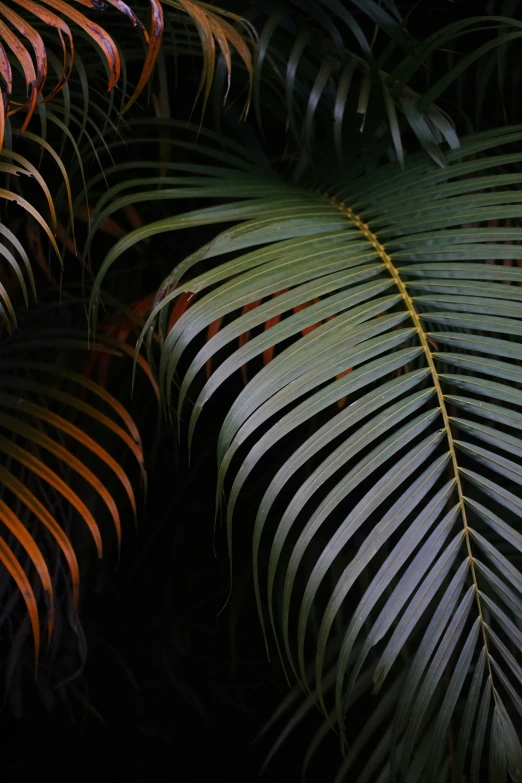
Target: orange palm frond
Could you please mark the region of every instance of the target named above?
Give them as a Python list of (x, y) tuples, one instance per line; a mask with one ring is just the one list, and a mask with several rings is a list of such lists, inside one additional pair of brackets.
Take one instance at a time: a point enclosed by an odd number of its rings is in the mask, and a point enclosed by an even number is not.
[[(199, 35), (202, 46), (203, 67), (196, 100), (203, 94), (203, 112), (207, 103), (214, 77), (216, 61), (216, 49), (223, 57), (227, 70), (227, 85), (230, 86), (232, 66), (232, 50), (236, 51), (246, 68), (249, 78), (249, 85), (252, 85), (253, 69), (253, 61), (251, 49), (251, 45), (256, 39), (257, 35), (252, 25), (240, 16), (203, 2), (192, 0), (162, 0), (163, 4), (186, 13), (195, 25)], [(248, 111), (250, 100), (250, 89), (244, 109), (244, 115)], [(233, 24), (234, 23), (243, 28), (245, 32), (245, 38)]]
[[(103, 554), (106, 524), (112, 524), (119, 550), (122, 533), (119, 510), (128, 505), (135, 517), (137, 508), (133, 484), (122, 459), (128, 451), (136, 460), (144, 484), (146, 479), (142, 444), (138, 431), (128, 412), (109, 392), (81, 374), (41, 359), (42, 352), (85, 349), (89, 346), (75, 335), (66, 334), (60, 337), (19, 339), (0, 345), (2, 360), (2, 390), (0, 394), (0, 481), (0, 570), (6, 570), (17, 585), (29, 615), (36, 660), (40, 651), (42, 618), (45, 622), (48, 644), (52, 640), (58, 597), (56, 580), (60, 578), (60, 569), (55, 568), (57, 553), (63, 558), (72, 610), (76, 611), (79, 599), (80, 573), (75, 549), (81, 529), (69, 529), (67, 519), (76, 517), (82, 521), (99, 557)], [(94, 347), (103, 351), (103, 344), (97, 343)], [(35, 349), (39, 358), (33, 359)]]
[[(107, 90), (111, 90), (119, 80), (121, 71), (120, 53), (112, 37), (98, 24), (65, 0), (43, 0), (43, 4), (34, 0), (11, 0), (17, 11), (0, 1), (0, 75), (3, 79), (5, 94), (0, 102), (0, 150), (2, 146), (5, 116), (24, 110), (26, 115), (22, 125), (22, 132), (26, 129), (34, 112), (38, 96), (42, 95), (45, 102), (60, 91), (71, 75), (75, 55), (74, 38), (68, 23), (78, 26), (100, 51), (108, 69)], [(150, 34), (128, 5), (118, 0), (108, 0), (109, 4), (126, 16), (141, 33), (147, 45), (147, 51), (141, 75), (134, 93), (128, 103), (126, 109), (135, 101), (152, 73), (160, 46), (163, 30), (163, 11), (159, 0), (151, 0), (152, 22)], [(32, 17), (57, 32), (62, 48), (62, 71), (55, 86), (44, 96), (44, 89), (47, 77), (47, 58), (46, 45), (40, 32), (27, 19)], [(25, 80), (25, 100), (13, 95), (13, 75), (11, 58), (18, 63)], [(74, 0), (90, 10), (100, 9), (99, 0)]]
[[(22, 132), (26, 129), (34, 113), (38, 97), (47, 102), (58, 93), (71, 76), (75, 55), (74, 37), (70, 24), (81, 29), (100, 52), (108, 70), (107, 89), (111, 91), (120, 78), (121, 62), (118, 48), (114, 40), (103, 27), (65, 0), (12, 0), (15, 9), (0, 1), (0, 76), (4, 82), (0, 102), (0, 150), (3, 144), (3, 132), (6, 116), (22, 111), (26, 113), (22, 126)], [(122, 114), (128, 111), (138, 98), (152, 74), (161, 46), (164, 28), (164, 5), (186, 14), (196, 26), (202, 45), (202, 74), (197, 96), (203, 93), (204, 107), (208, 99), (215, 72), (217, 51), (223, 56), (227, 70), (228, 85), (230, 85), (233, 50), (237, 53), (246, 69), (251, 83), (253, 72), (252, 50), (256, 35), (254, 28), (240, 16), (204, 3), (191, 0), (149, 0), (151, 21), (149, 31), (130, 7), (121, 0), (108, 0), (102, 4), (97, 0), (73, 0), (77, 4), (94, 11), (108, 4), (128, 18), (141, 34), (147, 47), (141, 72), (134, 91), (122, 110)], [(55, 84), (45, 93), (48, 65), (47, 50), (43, 35), (46, 29), (55, 31), (58, 35), (62, 51), (62, 69)], [(22, 71), (25, 83), (25, 98), (14, 94), (12, 62)], [(44, 28), (40, 31), (30, 20), (37, 20)], [(250, 92), (245, 105), (245, 114), (250, 102)]]

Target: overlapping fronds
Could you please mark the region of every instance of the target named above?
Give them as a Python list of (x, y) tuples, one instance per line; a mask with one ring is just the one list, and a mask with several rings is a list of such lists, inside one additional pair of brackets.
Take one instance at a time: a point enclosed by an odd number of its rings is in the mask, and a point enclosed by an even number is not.
[[(508, 50), (522, 37), (522, 23), (516, 19), (498, 14), (465, 18), (436, 30), (423, 41), (411, 35), (395, 3), (382, 4), (369, 0), (342, 3), (337, 0), (318, 0), (312, 3), (297, 1), (298, 14), (291, 8), (279, 8), (267, 16), (261, 4), (255, 19), (260, 28), (259, 50), (254, 77), (253, 103), (260, 127), (266, 126), (268, 117), (275, 115), (284, 123), (296, 143), (304, 167), (311, 153), (315, 136), (330, 130), (339, 160), (348, 157), (350, 148), (364, 132), (370, 138), (379, 129), (389, 132), (397, 161), (404, 162), (403, 136), (410, 131), (438, 165), (444, 165), (445, 150), (458, 147), (458, 138), (451, 116), (436, 101), (447, 96), (450, 88), (479, 62), (484, 66), (476, 80), (470, 78), (468, 84), (473, 93), (473, 119), (480, 120), (480, 112), (488, 109), (487, 99), (492, 82), (503, 88), (509, 68)], [(433, 69), (433, 60), (441, 51), (460, 52), (464, 43), (465, 56), (457, 56), (446, 70)], [(435, 73), (423, 91), (426, 72)]]
[[(250, 99), (250, 89), (253, 72), (253, 65), (256, 52), (257, 33), (254, 27), (242, 16), (206, 3), (189, 0), (162, 0), (165, 6), (179, 12), (172, 15), (170, 47), (172, 52), (176, 57), (178, 44), (177, 33), (174, 32), (176, 21), (183, 21), (183, 17), (178, 14), (188, 15), (199, 37), (202, 58), (200, 81), (196, 97), (202, 96), (204, 111), (214, 81), (219, 58), (224, 64), (226, 87), (224, 100), (226, 100), (231, 83), (232, 71), (232, 57), (236, 53), (247, 74), (247, 95), (243, 105), (243, 117), (248, 113)], [(185, 46), (184, 53), (193, 54), (198, 51), (197, 46), (189, 40), (189, 44)], [(184, 24), (184, 33), (188, 35), (187, 26)]]
[[(61, 284), (49, 261), (68, 248), (86, 266), (76, 244), (74, 216), (90, 223), (88, 181), (97, 175), (105, 182), (103, 155), (110, 156), (109, 143), (116, 138), (123, 146), (127, 121), (120, 118), (133, 106), (152, 76), (162, 43), (166, 12), (171, 28), (183, 17), (200, 37), (192, 52), (202, 59), (200, 91), (206, 102), (220, 53), (224, 59), (230, 80), (233, 52), (237, 53), (248, 73), (252, 71), (253, 29), (236, 15), (193, 0), (146, 0), (128, 5), (117, 0), (42, 0), (18, 0), (0, 5), (0, 201), (12, 210), (3, 213), (0, 225), (0, 318), (4, 332), (10, 335), (20, 326), (19, 303), (27, 307), (37, 291), (31, 264), (38, 263), (58, 288)], [(0, 623), (20, 621), (20, 632), (32, 632), (37, 661), (43, 620), (46, 624), (47, 642), (52, 642), (57, 609), (65, 585), (67, 607), (77, 609), (80, 574), (79, 556), (90, 550), (80, 532), (82, 524), (101, 556), (103, 531), (112, 523), (119, 544), (121, 533), (120, 515), (125, 508), (135, 513), (136, 501), (131, 481), (120, 462), (126, 448), (132, 452), (145, 479), (141, 442), (136, 427), (122, 405), (103, 387), (87, 376), (66, 371), (55, 364), (56, 352), (88, 348), (82, 338), (63, 335), (58, 337), (50, 331), (48, 337), (28, 336), (0, 346), (2, 358), (0, 494), (0, 515), (3, 528), (0, 545), (0, 594), (10, 596)], [(125, 328), (109, 329), (100, 342), (91, 344), (93, 360), (106, 367), (108, 357), (132, 355)], [(147, 363), (140, 362), (157, 391)], [(31, 624), (24, 624), (23, 605)], [(17, 636), (16, 651), (24, 646)], [(12, 590), (13, 578), (19, 590)]]
[[(207, 400), (240, 368), (272, 349), (275, 357), (257, 372), (233, 403), (223, 423), (218, 444), (218, 503), (227, 495), (226, 520), (232, 559), (235, 512), (250, 478), (264, 476), (269, 455), (274, 472), (252, 521), (254, 572), (259, 612), (269, 640), (275, 638), (285, 666), (322, 706), (340, 735), (342, 748), (362, 753), (368, 765), (359, 780), (404, 779), (459, 780), (465, 768), (476, 781), (483, 764), (489, 764), (490, 780), (522, 779), (520, 684), (522, 680), (522, 535), (522, 453), (520, 403), (522, 262), (521, 126), (465, 137), (440, 169), (424, 153), (411, 157), (405, 170), (376, 160), (370, 174), (364, 156), (333, 185), (317, 186), (317, 174), (297, 188), (235, 143), (202, 136), (198, 162), (171, 163), (172, 178), (163, 192), (164, 199), (219, 199), (219, 203), (147, 224), (118, 241), (101, 266), (91, 300), (95, 323), (99, 289), (110, 267), (134, 244), (162, 232), (224, 224), (226, 228), (179, 264), (161, 287), (141, 340), (156, 326), (160, 338), (159, 385), (167, 402), (180, 368), (177, 414), (183, 413), (189, 392), (196, 394), (188, 426), (191, 439)], [(103, 200), (94, 223), (127, 203), (160, 197), (154, 181), (135, 179), (131, 196), (118, 187)], [(379, 694), (374, 713), (361, 724), (359, 738), (351, 737), (350, 706), (368, 686)], [(178, 299), (190, 296), (189, 308), (167, 328)], [(204, 345), (195, 339), (220, 317), (222, 326)], [(207, 381), (204, 368), (212, 357), (220, 360)], [(260, 547), (267, 548), (266, 570), (260, 568)], [(250, 331), (250, 339), (238, 346), (238, 338)], [(340, 411), (335, 403), (347, 397), (349, 402)]]
[[(146, 3), (136, 2), (133, 9), (119, 0), (73, 0), (91, 11), (104, 12), (105, 27), (98, 24), (100, 13), (87, 15), (65, 0), (44, 0), (44, 4), (30, 0), (14, 0), (16, 10), (0, 3), (0, 75), (3, 83), (0, 92), (0, 150), (4, 145), (4, 133), (8, 116), (22, 112), (21, 133), (25, 131), (37, 107), (42, 107), (67, 86), (77, 63), (74, 30), (79, 28), (79, 39), (83, 44), (86, 38), (99, 53), (106, 73), (105, 87), (110, 93), (122, 76), (122, 56), (133, 60), (140, 49), (139, 40), (128, 40), (122, 52), (116, 38), (107, 31), (121, 27), (114, 24), (114, 14), (126, 16), (141, 35), (145, 46), (141, 72), (132, 92), (120, 108), (124, 114), (135, 102), (151, 77), (161, 46), (165, 25), (164, 8), (171, 14), (170, 27), (181, 14), (192, 23), (200, 39), (200, 48), (191, 52), (201, 55), (201, 78), (199, 90), (207, 101), (215, 73), (217, 53), (223, 57), (230, 84), (233, 52), (237, 52), (248, 73), (252, 74), (252, 46), (255, 41), (255, 29), (239, 15), (193, 0), (150, 0)], [(80, 59), (78, 76), (83, 87), (95, 81), (92, 74), (87, 78)], [(147, 29), (140, 18), (148, 6), (150, 21)], [(56, 34), (60, 43), (60, 56), (56, 57), (53, 51)], [(81, 46), (84, 57), (90, 51)]]
[[(23, 208), (29, 222), (27, 232), (31, 249), (36, 251), (36, 262), (48, 270), (48, 260), (41, 247), (48, 244), (61, 264), (60, 243), (79, 256), (74, 227), (74, 212), (84, 208), (87, 200), (85, 162), (91, 155), (103, 181), (105, 176), (101, 156), (113, 138), (124, 140), (126, 127), (121, 118), (140, 96), (153, 72), (163, 38), (165, 9), (169, 18), (169, 30), (182, 18), (191, 23), (201, 39), (192, 51), (201, 57), (201, 80), (199, 89), (206, 102), (215, 71), (218, 52), (223, 56), (230, 81), (233, 51), (237, 52), (248, 73), (252, 72), (252, 46), (254, 39), (252, 28), (238, 16), (202, 3), (152, 0), (135, 3), (132, 8), (116, 0), (101, 3), (96, 0), (75, 0), (83, 9), (62, 0), (49, 0), (42, 4), (31, 0), (16, 0), (16, 8), (0, 3), (0, 120), (0, 201)], [(36, 291), (29, 258), (21, 240), (24, 232), (15, 232), (12, 221), (5, 220), (0, 227), (0, 319), (8, 331), (17, 326), (15, 294), (21, 293), (26, 307)], [(131, 62), (139, 60), (138, 80), (130, 87), (128, 68), (122, 57)], [(58, 187), (49, 185), (49, 174), (58, 167)], [(37, 110), (38, 132), (27, 126)], [(130, 20), (129, 26), (121, 24), (121, 13)], [(113, 88), (119, 83), (122, 89), (118, 95)]]
[[(48, 101), (62, 89), (70, 77), (74, 65), (75, 45), (70, 25), (80, 29), (98, 49), (104, 61), (107, 74), (107, 90), (111, 90), (119, 80), (121, 72), (120, 56), (116, 43), (97, 22), (77, 9), (74, 4), (60, 0), (45, 0), (44, 4), (30, 0), (14, 0), (14, 8), (0, 3), (0, 74), (4, 82), (0, 112), (0, 150), (3, 145), (5, 118), (16, 112), (23, 111), (25, 115), (22, 125), (22, 132), (26, 129), (36, 108), (39, 97), (44, 101)], [(131, 9), (124, 3), (114, 0), (101, 3), (96, 0), (75, 0), (76, 4), (81, 5), (91, 10), (100, 10), (112, 6), (129, 18), (134, 27), (139, 28), (147, 45), (147, 53), (142, 73), (131, 102), (135, 99), (148, 79), (152, 71), (163, 31), (163, 14), (160, 0), (150, 0), (152, 22), (150, 34)], [(61, 58), (60, 67), (49, 90), (45, 91), (48, 74), (48, 42), (43, 36), (57, 35), (61, 46)], [(23, 76), (23, 87), (18, 85), (16, 79), (17, 71)]]
[[(50, 331), (45, 335), (30, 332), (0, 345), (2, 361), (0, 404), (0, 524), (0, 561), (10, 579), (1, 578), (1, 593), (11, 596), (4, 608), (1, 626), (7, 620), (15, 626), (14, 618), (22, 616), (17, 607), (24, 604), (29, 615), (37, 661), (40, 649), (41, 629), (45, 626), (48, 644), (52, 642), (56, 603), (63, 603), (74, 613), (78, 605), (80, 585), (80, 564), (89, 550), (84, 541), (90, 538), (99, 557), (103, 554), (103, 537), (120, 545), (122, 528), (120, 512), (136, 514), (137, 505), (133, 485), (125, 467), (125, 452), (133, 456), (144, 483), (145, 474), (142, 444), (137, 428), (125, 407), (107, 391), (84, 374), (66, 368), (57, 359), (69, 352), (87, 351), (88, 345), (80, 334)], [(121, 355), (117, 341), (106, 339), (104, 343), (95, 346), (98, 350)], [(10, 578), (16, 583), (19, 593), (11, 589)]]

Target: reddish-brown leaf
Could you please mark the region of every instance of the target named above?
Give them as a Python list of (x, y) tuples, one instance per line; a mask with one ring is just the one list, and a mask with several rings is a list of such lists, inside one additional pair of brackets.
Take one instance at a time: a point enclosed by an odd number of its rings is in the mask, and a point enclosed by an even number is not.
[[(263, 352), (263, 361), (264, 365), (268, 364), (273, 359), (274, 353), (274, 346), (272, 346)], [(281, 315), (277, 315), (267, 320), (264, 325), (264, 329), (265, 331), (279, 323), (281, 319)], [(277, 297), (285, 293), (288, 289), (283, 290), (273, 294), (273, 298)]]
[(48, 483), (76, 509), (85, 521), (94, 539), (99, 557), (102, 557), (102, 541), (100, 531), (96, 522), (90, 511), (80, 498), (68, 486), (62, 479), (41, 460), (9, 439), (0, 435), (0, 449)]
[(38, 445), (45, 449), (55, 456), (63, 463), (69, 466), (83, 478), (98, 494), (104, 502), (112, 518), (116, 532), (119, 546), (121, 542), (121, 526), (118, 508), (111, 494), (99, 478), (78, 458), (70, 451), (44, 433), (14, 417), (4, 413), (0, 413), (0, 424), (10, 430), (23, 436), (30, 442)]
[[(46, 96), (45, 100), (52, 98), (62, 87), (69, 77), (73, 66), (74, 56), (74, 45), (72, 35), (69, 26), (56, 14), (50, 11), (32, 0), (14, 0), (15, 3), (32, 13), (38, 18), (49, 26), (56, 29), (62, 46), (63, 62), (62, 75), (53, 90)], [(66, 72), (68, 54), (64, 36), (68, 39), (69, 45), (69, 67)]]
[(5, 97), (0, 88), (0, 150), (2, 149), (4, 136), (5, 132), (5, 125), (6, 107), (7, 101)]
[(39, 656), (40, 644), (40, 637), (39, 620), (37, 604), (33, 589), (23, 569), (15, 555), (2, 537), (0, 535), (0, 561), (4, 564), (19, 588), (27, 607), (32, 627), (35, 651), (35, 666), (36, 668)]
[[(242, 315), (243, 315), (256, 308), (262, 303), (262, 299), (249, 303), (242, 308)], [(246, 344), (249, 340), (250, 336), (250, 332), (248, 331), (239, 336), (238, 340), (239, 348)], [(248, 371), (247, 364), (241, 365), (241, 373), (244, 385), (246, 386), (248, 382)]]
[(130, 482), (124, 471), (116, 460), (102, 447), (81, 429), (64, 418), (42, 406), (41, 406), (23, 399), (19, 404), (18, 409), (28, 414), (36, 417), (61, 430), (76, 440), (92, 452), (112, 470), (119, 479), (123, 486), (131, 504), (135, 516), (136, 514), (136, 503), (134, 493)]
[(35, 55), (36, 67), (36, 84), (37, 94), (40, 93), (44, 86), (47, 74), (47, 60), (46, 49), (41, 35), (17, 13), (8, 7), (2, 2), (0, 2), (0, 12), (22, 36), (26, 37), (30, 42)]
[[(139, 27), (148, 42), (148, 35), (143, 25), (130, 8), (121, 0), (103, 0), (125, 15), (130, 19), (133, 25)], [(78, 3), (94, 10), (98, 10), (100, 5), (99, 0), (74, 0)]]
[(11, 94), (12, 90), (12, 68), (4, 48), (0, 43), (0, 74), (4, 80), (6, 84), (6, 91), (7, 95)]
[(1, 498), (0, 500), (0, 519), (5, 526), (10, 530), (26, 551), (40, 578), (44, 589), (47, 595), (49, 603), (48, 622), (48, 638), (51, 639), (53, 630), (54, 614), (54, 593), (51, 579), (48, 567), (40, 549), (36, 542), (22, 522), (7, 505)]
[(129, 110), (140, 94), (151, 75), (157, 59), (161, 45), (164, 28), (164, 20), (163, 9), (159, 0), (149, 0), (151, 7), (151, 30), (147, 37), (148, 41), (147, 51), (142, 71), (135, 90), (133, 94), (122, 111), (122, 114)]
[(194, 296), (194, 294), (190, 292), (183, 292), (177, 299), (173, 309), (171, 313), (168, 325), (168, 331), (170, 331), (174, 325), (185, 312)]
[(80, 577), (77, 559), (69, 539), (55, 519), (41, 502), (28, 488), (24, 483), (20, 481), (2, 466), (0, 466), (0, 482), (5, 486), (23, 502), (26, 506), (44, 525), (57, 542), (65, 557), (70, 570), (72, 587), (73, 607), (76, 612), (78, 606)]
[(119, 79), (121, 67), (120, 58), (115, 43), (102, 27), (90, 20), (83, 14), (75, 9), (68, 3), (63, 0), (42, 0), (48, 5), (78, 25), (98, 46), (101, 50), (106, 60), (109, 72), (108, 87), (109, 91), (113, 88)]
[[(206, 339), (208, 341), (219, 332), (224, 319), (221, 317), (214, 321), (210, 324), (207, 330), (207, 335)], [(212, 372), (212, 360), (210, 357), (205, 364), (206, 370), (206, 376), (208, 380)]]
[[(32, 59), (27, 50), (18, 37), (10, 29), (4, 22), (0, 20), (0, 37), (11, 50), (19, 62), (25, 77), (27, 95), (28, 99), (23, 108), (27, 107), (27, 114), (21, 130), (25, 130), (32, 116), (36, 105), (37, 91), (37, 78)], [(12, 113), (17, 109), (13, 109), (8, 113)]]

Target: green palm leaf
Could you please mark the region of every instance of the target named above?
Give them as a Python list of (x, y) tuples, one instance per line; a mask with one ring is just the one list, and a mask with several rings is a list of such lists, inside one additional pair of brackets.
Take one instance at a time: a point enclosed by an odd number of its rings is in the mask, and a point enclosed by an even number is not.
[[(267, 591), (268, 612), (283, 659), (306, 689), (314, 692), (327, 711), (326, 653), (336, 620), (342, 617), (335, 664), (331, 720), (337, 725), (344, 748), (347, 740), (346, 708), (371, 653), (375, 693), (400, 673), (402, 686), (391, 690), (357, 746), (363, 747), (378, 724), (392, 722), (373, 774), (446, 780), (450, 773), (443, 737), (460, 726), (458, 765), (471, 765), (472, 780), (487, 756), (495, 780), (522, 780), (522, 749), (517, 732), (522, 661), (522, 577), (516, 565), (522, 546), (520, 403), (521, 317), (521, 228), (498, 226), (498, 218), (521, 218), (521, 127), (468, 136), (438, 170), (426, 155), (413, 156), (405, 170), (386, 164), (366, 175), (362, 165), (322, 189), (305, 180), (301, 187), (291, 186), (239, 148), (212, 153), (212, 134), (198, 152), (210, 164), (179, 164), (185, 178), (168, 193), (174, 198), (226, 192), (228, 202), (157, 221), (132, 233), (116, 244), (102, 265), (90, 302), (95, 312), (103, 277), (123, 252), (147, 236), (183, 228), (223, 223), (233, 224), (180, 264), (165, 281), (141, 338), (158, 322), (161, 336), (160, 385), (168, 401), (176, 373), (182, 368), (178, 414), (207, 360), (228, 347), (229, 354), (200, 388), (190, 424), (191, 434), (206, 402), (233, 372), (271, 346), (280, 346), (273, 360), (257, 372), (230, 407), (218, 442), (218, 502), (226, 490), (228, 538), (232, 553), (234, 512), (251, 473), (264, 456), (272, 454), (278, 469), (263, 496), (253, 525), (255, 581), (261, 615), (266, 610), (259, 567), (260, 545), (270, 540)], [(187, 362), (191, 344), (216, 318), (226, 317), (225, 326)], [(187, 291), (194, 295), (191, 305), (167, 333), (168, 312), (179, 296)], [(276, 314), (282, 318), (238, 348), (236, 338)], [(277, 464), (276, 443), (292, 442), (291, 455)], [(245, 305), (283, 291), (257, 309), (241, 313)], [(315, 671), (306, 671), (306, 649), (315, 647)], [(321, 611), (317, 636), (312, 635), (310, 619), (314, 609)], [(116, 193), (103, 214), (119, 208), (125, 197)], [(348, 395), (349, 407), (332, 413), (332, 405)], [(321, 302), (292, 314), (295, 303), (309, 304), (318, 296)], [(146, 182), (134, 200), (146, 200), (151, 193)], [(324, 601), (326, 580), (336, 574)], [(478, 225), (472, 230), (461, 227), (471, 220)], [(303, 335), (304, 325), (317, 327)]]
[[(490, 5), (487, 15), (459, 19), (437, 30), (423, 40), (418, 40), (408, 31), (396, 5), (354, 0), (345, 4), (332, 0), (296, 0), (288, 10), (280, 4), (270, 14), (261, 3), (255, 19), (260, 28), (259, 47), (253, 83), (253, 104), (259, 127), (264, 129), (271, 114), (285, 128), (300, 160), (299, 171), (311, 160), (317, 139), (330, 129), (339, 162), (351, 159), (351, 148), (358, 148), (361, 133), (372, 139), (377, 127), (389, 132), (394, 154), (402, 166), (405, 157), (404, 136), (409, 130), (438, 165), (444, 165), (446, 144), (451, 150), (459, 146), (458, 134), (451, 118), (436, 101), (449, 99), (448, 92), (456, 82), (465, 78), (474, 97), (472, 108), (473, 121), (480, 127), (486, 99), (497, 99), (490, 91), (495, 75), (503, 88), (512, 69), (508, 52), (522, 34), (521, 21), (508, 17), (514, 8), (506, 3), (497, 15)], [(439, 74), (433, 63), (441, 52), (460, 50), (464, 44), (466, 52)], [(426, 93), (419, 93), (419, 77), (429, 69), (433, 75)], [(475, 83), (472, 77), (479, 63), (480, 71)], [(486, 41), (480, 36), (485, 30), (488, 34)]]

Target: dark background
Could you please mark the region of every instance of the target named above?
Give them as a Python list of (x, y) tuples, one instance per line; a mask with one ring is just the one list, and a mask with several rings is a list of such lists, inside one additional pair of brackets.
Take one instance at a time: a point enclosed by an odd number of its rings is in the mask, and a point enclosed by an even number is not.
[[(213, 551), (216, 428), (236, 390), (231, 383), (206, 414), (190, 471), (184, 447), (168, 427), (149, 469), (150, 483), (148, 497), (135, 534), (129, 521), (119, 568), (113, 559), (91, 573), (84, 588), (82, 619), (89, 653), (81, 675), (47, 711), (34, 685), (27, 682), (22, 716), (16, 721), (6, 707), (2, 713), (2, 780), (24, 780), (38, 773), (45, 778), (70, 775), (79, 780), (117, 775), (130, 782), (255, 780), (277, 732), (277, 727), (255, 744), (254, 738), (289, 690), (277, 660), (268, 661), (255, 607), (250, 572), (249, 518), (238, 518), (243, 527), (236, 542), (236, 569), (231, 600), (223, 611), (229, 591), (228, 564), (222, 528), (216, 527), (216, 556)], [(480, 13), (489, 4), (472, 1), (396, 3), (404, 14), (412, 11), (407, 27), (420, 38), (456, 19)], [(300, 779), (300, 764), (318, 720), (313, 713), (290, 739), (268, 768), (264, 779), (291, 783)], [(309, 779), (332, 780), (338, 759), (335, 740), (323, 744)], [(135, 413), (144, 432), (155, 428), (156, 415), (152, 407)], [(499, 121), (497, 106), (492, 106), (489, 122)], [(255, 502), (256, 489), (243, 503)]]

